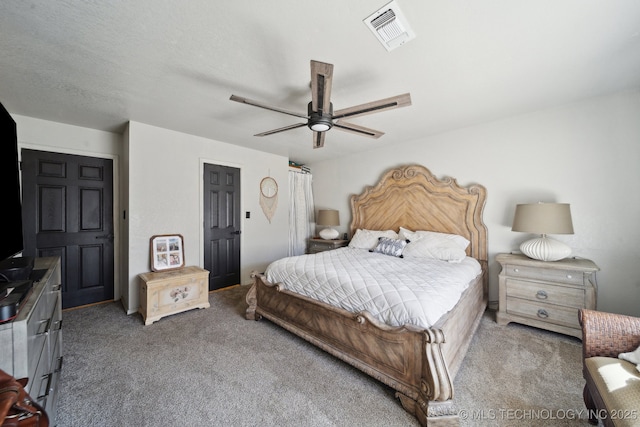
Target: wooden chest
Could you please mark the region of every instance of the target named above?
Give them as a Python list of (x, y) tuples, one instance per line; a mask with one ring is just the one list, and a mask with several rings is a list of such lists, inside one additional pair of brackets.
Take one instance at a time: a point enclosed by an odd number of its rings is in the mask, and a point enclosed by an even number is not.
[(166, 316), (197, 308), (207, 308), (211, 306), (208, 300), (208, 271), (195, 266), (189, 266), (176, 270), (161, 272), (152, 272), (140, 274), (140, 306), (138, 311), (142, 316), (146, 326)]

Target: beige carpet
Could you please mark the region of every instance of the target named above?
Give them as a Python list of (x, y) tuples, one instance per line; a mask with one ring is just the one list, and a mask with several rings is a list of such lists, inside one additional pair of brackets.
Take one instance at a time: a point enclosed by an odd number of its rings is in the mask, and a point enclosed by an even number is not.
[(584, 382), (582, 378), (581, 343), (578, 339), (513, 323), (503, 326), (495, 324), (495, 312), (487, 312), (480, 326), (454, 383), (461, 414), (469, 417), (467, 425), (507, 426), (518, 425), (572, 426), (589, 425), (582, 397)]
[[(58, 407), (58, 426), (408, 426), (418, 426), (416, 420), (404, 411), (389, 388), (265, 320), (257, 322), (244, 319), (246, 285), (210, 295), (211, 308), (171, 316), (145, 327), (139, 315), (126, 316), (118, 302), (63, 312), (64, 361)], [(493, 313), (488, 312), (482, 322), (455, 382), (456, 398), (464, 426), (528, 426), (587, 425), (582, 400), (580, 340), (515, 324), (502, 327), (493, 322)]]

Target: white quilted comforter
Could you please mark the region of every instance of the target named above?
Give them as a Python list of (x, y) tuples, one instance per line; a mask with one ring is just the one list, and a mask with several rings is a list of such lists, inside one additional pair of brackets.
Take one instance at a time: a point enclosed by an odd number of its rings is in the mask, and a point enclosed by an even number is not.
[(264, 274), (271, 283), (281, 283), (286, 289), (355, 313), (365, 311), (390, 326), (409, 324), (427, 329), (455, 306), (461, 295), (473, 279), (481, 273), (481, 267), (477, 260), (467, 257), (460, 263), (450, 263), (438, 260), (422, 258), (399, 258), (378, 253), (371, 253), (366, 250), (347, 247), (315, 254), (284, 258), (271, 263)]

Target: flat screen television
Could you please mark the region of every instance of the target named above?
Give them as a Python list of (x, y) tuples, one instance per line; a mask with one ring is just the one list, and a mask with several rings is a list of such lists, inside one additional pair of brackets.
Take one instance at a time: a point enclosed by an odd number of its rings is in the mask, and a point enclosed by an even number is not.
[[(15, 121), (0, 102), (0, 207), (3, 219), (0, 223), (0, 273), (4, 273), (27, 261), (26, 259), (14, 259), (13, 257), (23, 251), (23, 229), (20, 180), (18, 156), (17, 130)], [(0, 280), (4, 277), (0, 276)]]

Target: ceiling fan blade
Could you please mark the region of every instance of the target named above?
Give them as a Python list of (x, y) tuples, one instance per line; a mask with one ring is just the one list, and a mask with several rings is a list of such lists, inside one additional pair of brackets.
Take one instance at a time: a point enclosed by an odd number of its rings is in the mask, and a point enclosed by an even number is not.
[(311, 81), (312, 103), (312, 111), (323, 113), (331, 113), (330, 99), (332, 83), (333, 65), (312, 60), (311, 61)]
[(411, 105), (410, 93), (404, 94), (359, 105), (336, 111), (332, 117), (335, 120), (349, 117), (350, 118), (379, 112), (402, 107)]
[(306, 123), (301, 123), (297, 124), (291, 125), (288, 126), (272, 130), (257, 134), (253, 135), (259, 137), (266, 136), (277, 133), (294, 129), (306, 126)]
[(352, 133), (377, 139), (383, 135), (384, 135), (384, 132), (379, 131), (361, 126), (350, 123), (340, 121), (338, 122), (334, 122), (333, 128)]
[(286, 110), (268, 105), (255, 101), (242, 97), (237, 96), (235, 95), (231, 95), (230, 100), (258, 107), (285, 114), (306, 119), (309, 117), (306, 115)]
[(313, 137), (313, 147), (314, 149), (318, 148), (322, 148), (324, 145), (325, 136), (326, 132), (314, 132)]

